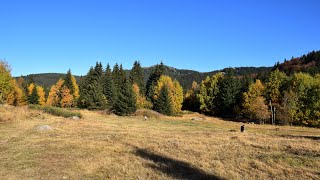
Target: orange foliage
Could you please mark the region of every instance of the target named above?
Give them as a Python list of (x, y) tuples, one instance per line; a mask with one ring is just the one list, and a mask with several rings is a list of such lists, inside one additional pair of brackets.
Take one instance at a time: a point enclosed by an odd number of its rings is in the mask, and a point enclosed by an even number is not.
[(73, 95), (71, 94), (69, 89), (65, 86), (64, 85), (61, 91), (61, 101), (60, 103), (61, 107), (65, 108), (69, 108), (73, 106), (74, 100)]

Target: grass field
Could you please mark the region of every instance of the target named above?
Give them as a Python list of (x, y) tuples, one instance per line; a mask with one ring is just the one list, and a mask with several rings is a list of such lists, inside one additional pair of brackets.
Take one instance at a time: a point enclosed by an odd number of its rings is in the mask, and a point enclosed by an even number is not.
[[(0, 111), (0, 118), (3, 122), (0, 126), (0, 179), (197, 179), (201, 178), (206, 179), (320, 179), (320, 129), (300, 127), (261, 125), (246, 125), (246, 133), (239, 133), (241, 123), (229, 122), (207, 117), (202, 120), (190, 120), (194, 117), (200, 117), (200, 114), (189, 114), (182, 117), (169, 117), (151, 118), (146, 121), (141, 117), (120, 117), (82, 110), (82, 120), (75, 120), (54, 116), (30, 109), (1, 106)], [(49, 125), (52, 129), (41, 129), (42, 125)]]

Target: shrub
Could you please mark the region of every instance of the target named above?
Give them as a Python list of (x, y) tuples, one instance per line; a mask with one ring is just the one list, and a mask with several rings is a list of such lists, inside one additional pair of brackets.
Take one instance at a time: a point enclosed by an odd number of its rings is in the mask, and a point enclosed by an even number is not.
[(44, 106), (44, 107), (37, 105), (29, 105), (29, 108), (37, 110), (40, 110), (53, 115), (57, 116), (61, 116), (67, 118), (75, 116), (79, 116), (77, 117), (82, 118), (82, 116), (80, 112), (76, 112), (66, 109), (55, 107)]

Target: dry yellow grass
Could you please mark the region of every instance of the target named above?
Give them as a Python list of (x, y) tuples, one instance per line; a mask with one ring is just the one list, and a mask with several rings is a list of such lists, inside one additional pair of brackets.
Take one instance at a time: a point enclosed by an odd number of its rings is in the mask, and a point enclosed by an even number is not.
[[(142, 116), (132, 117), (118, 117), (114, 115), (105, 115), (85, 110), (81, 112), (84, 117), (79, 121), (43, 114), (30, 110), (24, 119), (14, 119), (9, 123), (0, 124), (0, 179), (194, 179), (200, 177), (210, 179), (320, 179), (320, 129), (283, 126), (259, 125), (246, 125), (246, 133), (239, 133), (241, 123), (228, 122), (213, 118), (206, 117), (202, 120), (194, 121), (190, 118), (202, 116), (197, 114), (189, 114), (182, 117), (163, 117), (159, 119), (151, 118), (145, 122)], [(50, 125), (53, 130), (38, 130), (41, 125)], [(11, 112), (18, 112), (21, 108), (11, 108)]]

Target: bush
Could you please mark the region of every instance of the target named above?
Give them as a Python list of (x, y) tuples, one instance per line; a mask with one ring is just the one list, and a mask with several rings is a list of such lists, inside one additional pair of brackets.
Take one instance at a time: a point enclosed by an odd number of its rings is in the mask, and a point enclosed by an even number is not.
[(76, 112), (66, 109), (55, 107), (44, 106), (34, 105), (29, 105), (29, 108), (37, 110), (41, 110), (47, 113), (57, 116), (61, 116), (67, 118), (75, 116), (79, 116), (77, 117), (82, 118), (82, 116), (80, 112)]

